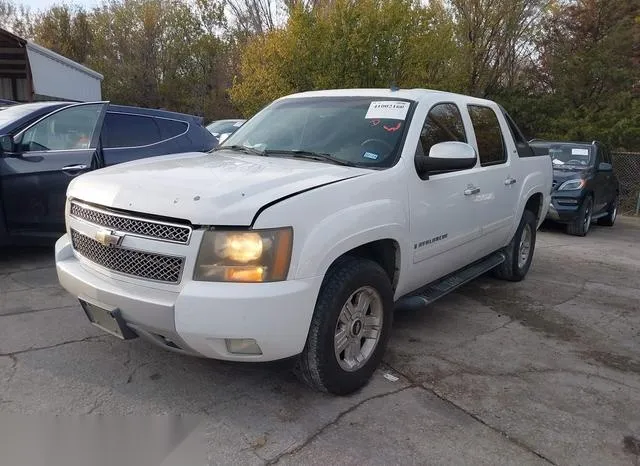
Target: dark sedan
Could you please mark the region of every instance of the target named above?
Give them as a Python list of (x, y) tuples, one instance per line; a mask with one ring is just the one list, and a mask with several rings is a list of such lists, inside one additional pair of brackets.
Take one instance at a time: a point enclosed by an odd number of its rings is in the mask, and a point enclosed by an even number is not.
[(68, 102), (49, 102), (14, 105), (0, 110), (0, 244), (47, 242), (64, 232), (64, 210), (67, 186), (73, 178), (88, 171), (115, 164), (144, 158), (183, 152), (208, 151), (217, 146), (217, 140), (204, 126), (200, 117), (166, 111), (114, 105), (107, 102), (73, 103)]

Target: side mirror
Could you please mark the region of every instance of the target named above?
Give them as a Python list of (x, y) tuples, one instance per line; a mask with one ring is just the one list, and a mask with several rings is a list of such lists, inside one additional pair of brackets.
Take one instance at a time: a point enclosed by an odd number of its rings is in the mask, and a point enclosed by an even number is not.
[(435, 172), (443, 172), (468, 169), (473, 168), (476, 164), (477, 158), (475, 149), (467, 143), (452, 141), (448, 141), (433, 145), (429, 152), (429, 156), (416, 156), (416, 169), (420, 175), (428, 175)]
[(0, 148), (3, 153), (11, 153), (15, 152), (15, 144), (12, 136), (8, 135), (2, 135), (4, 136), (0, 136)]
[(601, 162), (598, 167), (598, 170), (602, 172), (609, 172), (613, 171), (613, 169), (612, 164), (605, 162)]

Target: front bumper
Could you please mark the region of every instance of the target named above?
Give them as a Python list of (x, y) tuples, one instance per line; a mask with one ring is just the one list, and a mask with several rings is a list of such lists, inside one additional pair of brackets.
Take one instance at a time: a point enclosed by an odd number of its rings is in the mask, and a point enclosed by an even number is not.
[[(215, 283), (191, 281), (184, 277), (182, 286), (168, 285), (166, 289), (145, 286), (128, 280), (124, 276), (116, 277), (103, 273), (74, 253), (68, 234), (56, 242), (55, 254), (57, 274), (61, 285), (73, 295), (97, 306), (109, 309), (118, 308), (125, 321), (136, 333), (172, 350), (215, 359), (246, 361), (268, 361), (286, 358), (301, 353), (305, 344), (322, 277), (300, 280), (256, 284), (236, 283)], [(225, 339), (254, 339), (262, 351), (261, 355), (229, 353)], [(168, 339), (173, 345), (167, 344)]]
[(547, 219), (563, 223), (569, 223), (575, 221), (579, 214), (582, 201), (580, 197), (566, 196), (560, 196), (552, 195), (551, 200), (546, 218)]

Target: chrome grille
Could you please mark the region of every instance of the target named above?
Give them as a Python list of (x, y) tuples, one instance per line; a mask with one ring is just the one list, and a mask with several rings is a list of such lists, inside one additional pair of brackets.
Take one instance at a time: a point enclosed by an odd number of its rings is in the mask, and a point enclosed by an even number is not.
[(73, 247), (78, 253), (87, 259), (105, 268), (121, 273), (145, 279), (170, 283), (176, 283), (180, 281), (182, 269), (184, 264), (184, 258), (180, 257), (162, 255), (127, 249), (104, 246), (98, 242), (72, 229), (71, 234)]
[(98, 225), (119, 231), (156, 239), (186, 244), (190, 241), (191, 227), (142, 219), (114, 212), (110, 212), (94, 207), (72, 202), (70, 209), (70, 215), (76, 218)]

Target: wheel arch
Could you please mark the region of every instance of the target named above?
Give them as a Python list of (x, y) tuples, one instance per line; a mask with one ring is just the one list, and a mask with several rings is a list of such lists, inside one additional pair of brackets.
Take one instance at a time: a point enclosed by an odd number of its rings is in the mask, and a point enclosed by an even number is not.
[(362, 244), (346, 251), (334, 259), (327, 268), (327, 273), (332, 266), (342, 258), (348, 256), (368, 259), (380, 265), (389, 278), (393, 290), (395, 290), (399, 281), (401, 260), (400, 246), (397, 240), (390, 238), (383, 238)]

